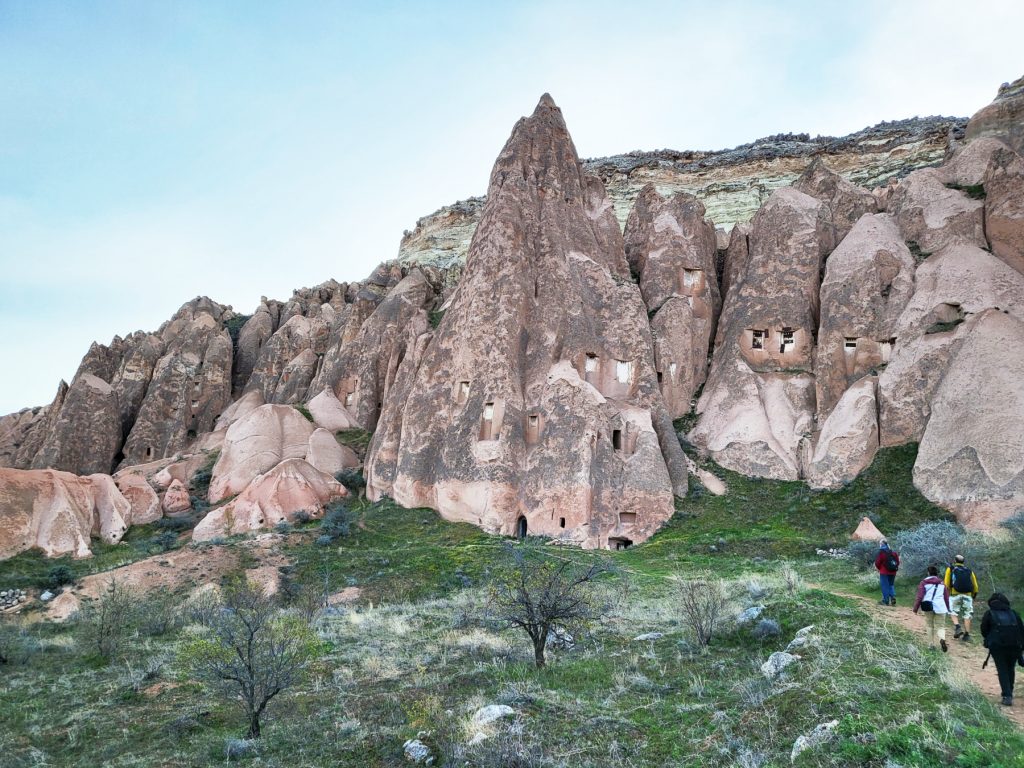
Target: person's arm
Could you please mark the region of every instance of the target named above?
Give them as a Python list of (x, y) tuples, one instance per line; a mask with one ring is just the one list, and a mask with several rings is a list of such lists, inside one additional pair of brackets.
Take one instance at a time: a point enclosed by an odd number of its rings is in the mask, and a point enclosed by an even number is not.
[(920, 605), (923, 599), (925, 590), (925, 582), (922, 580), (919, 584), (917, 589), (915, 602), (913, 607), (913, 611), (915, 614), (919, 611)]
[(971, 572), (972, 578), (972, 599), (976, 598), (979, 590), (979, 587), (975, 571), (974, 573), (973, 568)]

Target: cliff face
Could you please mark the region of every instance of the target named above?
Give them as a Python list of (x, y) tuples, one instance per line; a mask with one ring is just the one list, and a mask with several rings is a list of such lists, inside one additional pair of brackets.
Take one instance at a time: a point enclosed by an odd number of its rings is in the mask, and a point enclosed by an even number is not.
[[(982, 527), (1024, 505), (1024, 378), (1018, 374), (1024, 330), (1024, 162), (1016, 147), (1024, 89), (1014, 84), (971, 120), (976, 138), (960, 143), (964, 120), (933, 118), (884, 124), (842, 139), (777, 136), (722, 153), (636, 153), (588, 162), (579, 159), (560, 111), (548, 97), (516, 125), (492, 170), (487, 198), (470, 199), (425, 218), (404, 238), (398, 259), (381, 265), (364, 281), (298, 289), (288, 301), (264, 300), (249, 318), (204, 297), (189, 302), (157, 331), (92, 345), (70, 385), (62, 383), (51, 405), (0, 417), (0, 476), (0, 546), (0, 557), (31, 547), (87, 555), (90, 531), (116, 541), (129, 525), (189, 510), (191, 478), (221, 449), (206, 500), (215, 506), (197, 530), (200, 538), (268, 527), (301, 513), (317, 515), (346, 492), (331, 477), (363, 460), (369, 497), (387, 496), (506, 534), (537, 533), (578, 546), (619, 547), (648, 538), (672, 513), (674, 496), (687, 494), (687, 463), (671, 419), (688, 414), (697, 420), (688, 441), (717, 462), (750, 476), (803, 480), (817, 487), (841, 486), (870, 464), (879, 446), (921, 442), (914, 480), (926, 496)], [(364, 458), (337, 444), (335, 432), (356, 427), (374, 433)]]
[[(764, 138), (746, 145), (722, 151), (673, 151), (633, 152), (617, 156), (581, 160), (583, 170), (602, 179), (619, 225), (624, 225), (641, 190), (649, 184), (666, 198), (683, 191), (700, 199), (714, 225), (729, 230), (734, 224), (748, 222), (776, 188), (792, 185), (817, 156), (843, 178), (869, 190), (905, 176), (914, 169), (941, 163), (955, 142), (964, 136), (967, 119), (950, 117), (926, 117), (882, 123), (843, 137), (810, 137), (806, 134), (787, 134)], [(474, 197), (442, 208), (418, 220), (414, 230), (403, 235), (398, 256), (399, 263), (458, 268), (463, 262), (487, 197)]]

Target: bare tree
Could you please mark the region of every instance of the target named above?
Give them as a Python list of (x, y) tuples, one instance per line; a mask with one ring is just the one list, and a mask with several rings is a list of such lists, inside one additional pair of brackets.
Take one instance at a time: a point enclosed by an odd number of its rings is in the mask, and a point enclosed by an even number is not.
[(111, 578), (102, 593), (96, 599), (86, 602), (81, 610), (80, 617), (86, 642), (94, 647), (98, 655), (105, 659), (110, 659), (122, 644), (133, 624), (137, 615), (137, 595), (129, 588)]
[(586, 567), (578, 566), (570, 560), (542, 553), (536, 545), (525, 543), (511, 547), (513, 564), (509, 571), (493, 583), (491, 594), (492, 611), (498, 622), (506, 628), (518, 628), (529, 636), (533, 644), (535, 663), (538, 668), (545, 666), (545, 647), (549, 632), (555, 627), (571, 629), (584, 625), (603, 613), (604, 607), (596, 602), (592, 593), (593, 582), (609, 569), (597, 562)]
[(247, 739), (260, 738), (262, 717), (269, 703), (279, 694), (301, 681), (309, 664), (319, 651), (319, 645), (307, 622), (298, 616), (281, 611), (259, 587), (248, 582), (239, 582), (226, 588), (221, 602), (197, 613), (196, 618), (206, 627), (206, 632), (187, 645), (184, 651), (187, 661), (198, 677), (214, 684), (230, 697), (240, 702), (248, 721)]
[(679, 602), (684, 623), (693, 631), (699, 645), (704, 647), (710, 644), (718, 627), (720, 627), (725, 618), (728, 599), (725, 588), (720, 580), (709, 577), (680, 581)]

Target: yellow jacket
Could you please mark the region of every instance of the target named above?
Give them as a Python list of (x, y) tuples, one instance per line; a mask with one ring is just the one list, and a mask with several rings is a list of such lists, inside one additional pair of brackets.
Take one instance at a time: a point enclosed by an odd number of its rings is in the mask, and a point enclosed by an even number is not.
[[(964, 594), (969, 594), (965, 592), (961, 593), (952, 587), (952, 567), (947, 567), (945, 572), (944, 581), (951, 595)], [(971, 570), (972, 589), (970, 593), (972, 597), (976, 597), (979, 590), (977, 579), (973, 569), (969, 569)], [(965, 564), (963, 567), (967, 567)]]

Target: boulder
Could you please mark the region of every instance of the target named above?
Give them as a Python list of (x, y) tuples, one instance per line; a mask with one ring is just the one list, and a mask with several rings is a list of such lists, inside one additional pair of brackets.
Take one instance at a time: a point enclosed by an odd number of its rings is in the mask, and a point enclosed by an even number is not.
[(828, 168), (820, 156), (815, 158), (799, 178), (793, 183), (794, 188), (821, 201), (828, 208), (833, 230), (833, 241), (838, 245), (863, 215), (876, 212), (877, 208), (876, 200), (871, 192), (846, 180)]
[(1019, 272), (1024, 272), (1024, 160), (1017, 153), (1005, 148), (993, 153), (985, 175), (984, 186), (986, 195), (984, 210), (985, 233), (993, 253)]
[(173, 479), (164, 494), (162, 505), (164, 511), (169, 514), (173, 514), (183, 512), (192, 508), (191, 500), (189, 492), (186, 486), (178, 479)]
[(863, 517), (855, 530), (850, 537), (853, 541), (881, 542), (885, 537), (868, 517)]
[(930, 500), (955, 512), (963, 523), (976, 528), (989, 528), (1024, 505), (1024, 321), (1006, 312), (992, 309), (982, 313), (959, 346), (931, 403), (931, 415), (923, 434), (913, 472), (915, 486)]
[(883, 368), (888, 363), (897, 334), (898, 321), (914, 290), (914, 260), (891, 219), (883, 215), (865, 215), (855, 225), (827, 260), (825, 276), (821, 286), (821, 316), (817, 339), (818, 347), (814, 365), (818, 424), (822, 426), (850, 384)]
[(0, 469), (0, 560), (33, 548), (41, 549), (47, 557), (70, 554), (76, 557), (91, 556), (90, 538), (94, 533), (108, 543), (117, 543), (127, 529), (131, 514), (131, 505), (120, 492), (110, 476), (97, 474), (87, 477), (51, 470), (26, 470)]
[(859, 380), (846, 391), (835, 408), (824, 422), (814, 448), (810, 462), (805, 472), (809, 486), (816, 488), (837, 488), (849, 483), (871, 464), (879, 445), (876, 392), (877, 377), (871, 376)]
[(675, 452), (684, 468), (686, 463), (673, 431), (663, 427), (668, 415), (658, 387), (647, 309), (629, 271), (620, 230), (600, 180), (583, 173), (559, 108), (545, 95), (531, 117), (520, 120), (495, 165), (481, 222), (474, 234), (463, 276), (449, 308), (431, 338), (406, 345), (410, 351), (398, 366), (366, 459), (367, 495), (373, 500), (389, 494), (403, 506), (431, 506), (447, 519), (470, 522), (495, 533), (539, 534), (588, 547), (622, 547), (647, 538), (673, 514), (674, 481), (663, 451)]
[(159, 497), (142, 472), (134, 470), (122, 471), (114, 475), (114, 480), (120, 492), (130, 504), (130, 517), (129, 521), (131, 525), (141, 525), (153, 523), (162, 517), (161, 503)]
[(359, 426), (354, 416), (348, 411), (330, 388), (326, 388), (314, 397), (307, 403), (307, 407), (316, 425), (333, 432), (355, 428)]
[(209, 490), (210, 503), (216, 503), (227, 497), (241, 492), (257, 477), (283, 461), (292, 458), (305, 459), (309, 449), (309, 441), (315, 428), (304, 416), (291, 406), (266, 404), (257, 408), (228, 428), (223, 447), (214, 468)]
[(1024, 153), (1024, 76), (1011, 83), (1004, 83), (1000, 88), (994, 101), (974, 114), (967, 125), (965, 137), (968, 141), (974, 141), (987, 136), (998, 138), (1019, 153)]
[(923, 257), (933, 254), (952, 244), (959, 243), (985, 247), (983, 202), (969, 197), (964, 192), (947, 187), (941, 170), (927, 168), (912, 172), (895, 188), (887, 209), (895, 218), (904, 240)]
[(305, 461), (291, 457), (279, 463), (267, 472), (254, 478), (236, 499), (209, 512), (193, 531), (193, 541), (203, 541), (222, 536), (246, 533), (272, 527), (281, 522), (291, 522), (300, 510), (312, 518), (321, 517), (328, 504), (347, 495), (345, 488), (332, 477), (320, 471)]

